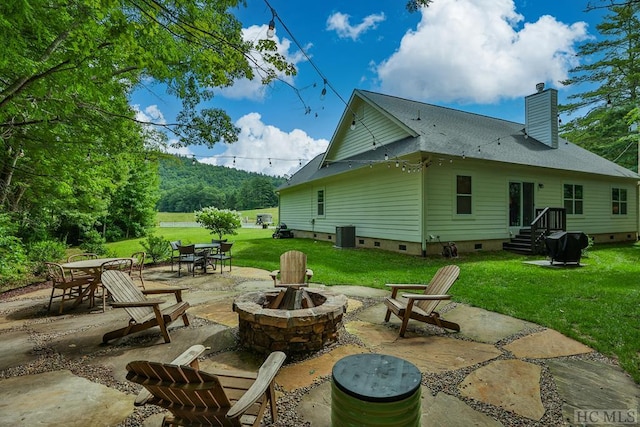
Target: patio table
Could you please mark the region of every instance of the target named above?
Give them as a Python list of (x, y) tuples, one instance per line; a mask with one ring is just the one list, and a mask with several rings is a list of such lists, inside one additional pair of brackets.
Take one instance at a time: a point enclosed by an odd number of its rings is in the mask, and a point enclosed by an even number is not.
[(220, 247), (220, 243), (218, 242), (210, 242), (208, 243), (198, 243), (194, 244), (195, 249), (196, 251), (206, 249), (211, 249), (210, 253), (208, 255), (207, 260), (207, 264), (212, 266), (215, 271), (216, 267), (215, 262), (211, 264), (211, 259), (210, 261), (209, 257), (214, 254), (217, 253)]
[[(101, 286), (100, 277), (102, 265), (107, 262), (115, 261), (125, 259), (131, 259), (135, 264), (135, 259), (126, 257), (113, 257), (109, 258), (105, 258), (87, 259), (60, 264), (62, 267), (69, 270), (80, 270), (89, 274), (94, 278), (90, 286), (88, 286), (76, 300), (73, 304), (74, 307), (81, 303), (88, 296), (90, 300), (90, 307), (94, 306), (93, 296), (98, 287)], [(103, 312), (106, 309), (104, 301), (103, 303)]]

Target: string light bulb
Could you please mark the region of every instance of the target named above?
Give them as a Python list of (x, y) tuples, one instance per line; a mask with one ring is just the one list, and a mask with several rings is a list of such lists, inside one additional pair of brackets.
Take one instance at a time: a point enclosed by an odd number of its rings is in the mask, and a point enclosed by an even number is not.
[(192, 155), (192, 165), (195, 165), (196, 163), (196, 159), (195, 155), (196, 154)]
[(356, 128), (356, 117), (354, 113), (353, 116), (353, 117), (350, 127), (351, 130), (355, 130)]
[(387, 161), (388, 161), (389, 158), (388, 153), (385, 152), (384, 156), (384, 160)]
[(272, 18), (269, 22), (268, 24), (267, 35), (268, 38), (273, 38), (275, 34), (275, 19), (274, 21), (275, 16), (275, 12), (272, 8)]

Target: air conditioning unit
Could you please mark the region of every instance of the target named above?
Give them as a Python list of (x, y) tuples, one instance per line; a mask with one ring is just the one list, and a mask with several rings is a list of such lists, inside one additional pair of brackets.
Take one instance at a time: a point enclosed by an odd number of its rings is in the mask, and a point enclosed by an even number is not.
[(355, 226), (336, 226), (336, 242), (335, 247), (340, 248), (355, 248)]

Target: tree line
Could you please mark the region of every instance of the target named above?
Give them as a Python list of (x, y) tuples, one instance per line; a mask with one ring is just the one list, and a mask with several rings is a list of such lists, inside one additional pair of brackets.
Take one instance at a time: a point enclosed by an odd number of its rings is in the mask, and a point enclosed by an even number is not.
[(220, 166), (202, 164), (185, 157), (164, 158), (159, 165), (160, 186), (157, 210), (161, 212), (192, 212), (210, 206), (222, 209), (247, 210), (277, 206), (278, 202), (276, 188), (285, 182), (285, 178), (277, 177)]

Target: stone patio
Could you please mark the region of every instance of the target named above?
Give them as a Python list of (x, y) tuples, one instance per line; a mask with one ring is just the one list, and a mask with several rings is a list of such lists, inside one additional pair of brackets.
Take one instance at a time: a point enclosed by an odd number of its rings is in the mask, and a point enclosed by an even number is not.
[[(398, 318), (385, 325), (383, 299), (387, 291), (355, 286), (332, 286), (330, 290), (347, 295), (349, 304), (338, 342), (307, 357), (289, 359), (276, 378), (280, 419), (276, 426), (329, 426), (331, 407), (330, 377), (333, 364), (347, 355), (368, 352), (384, 353), (410, 360), (422, 373), (422, 424), (432, 426), (547, 426), (574, 425), (574, 409), (628, 409), (638, 411), (640, 388), (614, 362), (595, 353), (591, 349), (552, 330), (506, 316), (455, 303), (443, 310), (443, 316), (461, 324), (461, 333), (451, 333), (430, 325), (411, 322), (405, 339), (398, 336)], [(193, 344), (198, 343), (210, 347), (201, 362), (201, 369), (217, 367), (256, 371), (265, 356), (244, 350), (238, 344), (238, 319), (232, 308), (234, 298), (247, 291), (274, 289), (268, 271), (236, 267), (231, 272), (179, 277), (166, 266), (145, 270), (146, 287), (177, 285), (190, 287), (183, 297), (192, 305), (188, 312), (192, 325), (184, 327), (179, 319), (170, 327), (172, 342), (165, 345), (158, 329), (151, 329), (106, 345), (101, 344), (102, 334), (126, 324), (125, 310), (112, 309), (93, 312), (83, 305), (60, 316), (46, 313), (49, 289), (39, 290), (0, 302), (0, 425), (90, 426), (159, 426), (163, 416), (150, 408), (135, 408), (132, 403), (139, 386), (126, 381), (126, 364), (134, 359), (169, 361)]]

